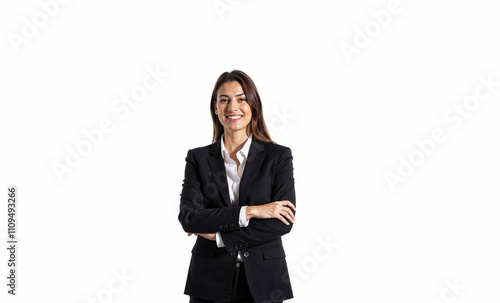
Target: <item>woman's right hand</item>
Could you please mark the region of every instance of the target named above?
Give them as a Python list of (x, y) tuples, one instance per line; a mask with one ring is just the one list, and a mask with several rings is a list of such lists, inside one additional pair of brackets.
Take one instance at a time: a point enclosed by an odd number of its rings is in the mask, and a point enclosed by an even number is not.
[(248, 220), (252, 218), (261, 219), (267, 219), (274, 218), (278, 219), (284, 223), (284, 224), (289, 225), (289, 221), (294, 224), (295, 219), (294, 214), (291, 210), (296, 211), (294, 204), (287, 200), (279, 201), (271, 202), (266, 204), (253, 206), (248, 206), (246, 209), (246, 219)]

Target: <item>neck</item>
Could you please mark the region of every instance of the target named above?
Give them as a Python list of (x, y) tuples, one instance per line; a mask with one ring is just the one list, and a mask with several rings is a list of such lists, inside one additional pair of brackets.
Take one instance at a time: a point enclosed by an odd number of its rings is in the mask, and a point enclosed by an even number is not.
[(245, 130), (241, 130), (243, 131), (233, 132), (225, 132), (223, 133), (224, 139), (224, 145), (229, 154), (231, 154), (236, 151), (241, 149), (249, 137), (249, 135), (247, 135)]

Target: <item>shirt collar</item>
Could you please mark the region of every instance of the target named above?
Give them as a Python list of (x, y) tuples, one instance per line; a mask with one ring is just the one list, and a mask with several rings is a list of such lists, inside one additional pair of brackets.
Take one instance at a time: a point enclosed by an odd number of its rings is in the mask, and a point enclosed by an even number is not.
[[(252, 138), (252, 134), (250, 134), (244, 145), (239, 152), (242, 152), (246, 159), (248, 156), (249, 151), (251, 144)], [(222, 134), (221, 139), (221, 152), (223, 159), (226, 159), (226, 155), (229, 156), (224, 144), (224, 137)]]

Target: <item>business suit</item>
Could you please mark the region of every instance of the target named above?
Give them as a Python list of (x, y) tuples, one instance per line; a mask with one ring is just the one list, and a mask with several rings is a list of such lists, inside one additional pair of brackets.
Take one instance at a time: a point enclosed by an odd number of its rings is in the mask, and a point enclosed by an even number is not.
[(255, 300), (259, 302), (279, 302), (293, 297), (281, 237), (289, 232), (294, 224), (287, 225), (277, 219), (251, 219), (247, 227), (239, 228), (239, 213), (241, 206), (259, 205), (282, 200), (288, 200), (295, 205), (295, 193), (291, 150), (281, 145), (252, 140), (247, 161), (240, 184), (239, 195), (239, 206), (231, 206), (224, 163), (221, 154), (221, 137), (214, 143), (207, 146), (189, 150), (186, 159), (185, 176), (181, 196), (179, 219), (184, 231), (194, 233), (212, 233), (219, 232), (226, 247), (218, 248), (215, 242), (198, 236), (192, 251), (192, 255), (185, 288), (185, 294), (209, 300), (218, 300), (225, 296), (231, 284), (237, 256), (237, 250), (241, 252), (249, 287)]

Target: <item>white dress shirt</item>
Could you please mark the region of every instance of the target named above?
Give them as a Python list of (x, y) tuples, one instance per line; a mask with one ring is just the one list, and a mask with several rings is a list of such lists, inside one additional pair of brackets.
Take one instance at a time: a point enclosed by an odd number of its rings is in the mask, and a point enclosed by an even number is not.
[[(239, 205), (239, 193), (240, 183), (247, 160), (252, 139), (252, 135), (251, 133), (241, 150), (236, 153), (236, 157), (240, 163), (239, 168), (236, 162), (230, 158), (224, 144), (224, 137), (222, 134), (221, 143), (221, 153), (224, 161), (228, 184), (230, 201), (231, 205)], [(239, 215), (239, 228), (248, 226), (250, 220), (246, 220), (246, 206), (242, 206)], [(225, 246), (219, 232), (216, 232), (216, 242), (218, 247), (225, 247)], [(242, 261), (240, 253), (238, 251), (238, 261)]]

